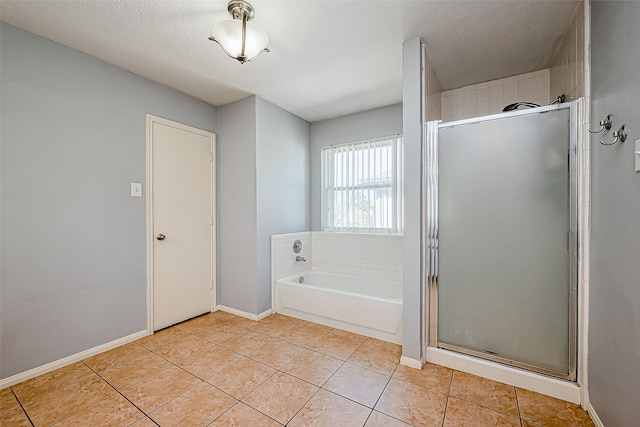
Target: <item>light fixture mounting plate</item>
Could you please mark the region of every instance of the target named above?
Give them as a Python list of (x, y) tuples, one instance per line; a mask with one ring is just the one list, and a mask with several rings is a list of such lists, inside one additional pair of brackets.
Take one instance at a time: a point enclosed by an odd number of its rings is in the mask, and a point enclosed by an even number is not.
[(231, 16), (235, 19), (242, 19), (245, 14), (247, 21), (253, 20), (255, 13), (254, 8), (247, 2), (243, 0), (231, 0), (228, 4), (228, 11)]

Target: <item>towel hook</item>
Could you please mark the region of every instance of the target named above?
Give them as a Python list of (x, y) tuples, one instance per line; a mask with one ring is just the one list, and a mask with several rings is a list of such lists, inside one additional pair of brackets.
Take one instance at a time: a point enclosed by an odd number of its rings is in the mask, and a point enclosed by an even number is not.
[(599, 133), (606, 129), (606, 130), (610, 130), (612, 126), (612, 116), (613, 115), (609, 114), (604, 119), (599, 122), (599, 124), (601, 127), (599, 130), (595, 131), (589, 129), (587, 130), (591, 133)]
[(605, 143), (604, 141), (600, 140), (601, 145), (609, 146), (614, 145), (618, 140), (621, 142), (625, 142), (625, 141), (627, 137), (626, 125), (623, 125), (619, 130), (613, 133), (615, 137), (615, 139), (610, 143)]

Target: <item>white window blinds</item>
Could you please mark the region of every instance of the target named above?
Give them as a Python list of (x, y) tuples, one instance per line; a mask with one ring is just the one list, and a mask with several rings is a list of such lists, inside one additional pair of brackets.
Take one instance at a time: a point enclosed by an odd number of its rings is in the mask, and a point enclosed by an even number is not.
[(321, 155), (323, 227), (324, 231), (339, 231), (377, 233), (403, 233), (403, 145), (401, 136), (392, 136), (370, 140), (324, 147)]

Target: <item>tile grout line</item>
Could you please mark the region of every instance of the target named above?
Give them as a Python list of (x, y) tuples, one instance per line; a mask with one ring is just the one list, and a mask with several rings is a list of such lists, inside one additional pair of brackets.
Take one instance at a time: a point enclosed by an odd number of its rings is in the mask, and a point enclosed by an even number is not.
[[(8, 387), (12, 392), (24, 410), (24, 405), (29, 405), (50, 395), (61, 391), (62, 390), (77, 384), (83, 381), (83, 379), (79, 379), (64, 386), (45, 393), (32, 400), (23, 403), (14, 391), (14, 387), (21, 385), (38, 377), (36, 377)], [(50, 374), (66, 367), (83, 362), (84, 361), (80, 361), (55, 370), (41, 375), (42, 376)]]
[[(365, 426), (375, 409), (375, 408), (388, 386), (390, 382), (398, 368), (399, 362), (390, 374), (388, 379), (380, 394), (371, 408), (371, 412), (365, 421)], [(352, 362), (349, 362), (349, 358), (353, 356), (357, 351), (366, 341), (366, 338), (351, 354), (348, 359), (344, 361), (342, 366), (347, 363), (351, 363), (352, 365), (357, 366), (361, 368), (370, 370), (374, 372), (382, 374), (386, 376), (386, 373), (381, 372)], [(331, 391), (322, 387), (323, 389), (336, 395), (351, 401), (355, 403), (369, 408), (368, 406), (347, 397)], [(385, 415), (402, 422), (405, 422), (386, 413)], [(326, 380), (324, 384), (329, 381), (330, 378)]]
[[(190, 335), (204, 340), (210, 342), (213, 346), (217, 346), (236, 354), (241, 357), (240, 358), (221, 369), (213, 375), (205, 379), (204, 379), (193, 373), (183, 368), (171, 360), (157, 353), (153, 350), (141, 344), (140, 345), (152, 353), (170, 363), (174, 366), (188, 374), (191, 375), (226, 395), (236, 400), (236, 403), (222, 413), (225, 413), (239, 402), (242, 402), (242, 398), (246, 397), (250, 393), (248, 393), (240, 399), (238, 399), (225, 391), (208, 382), (207, 380), (223, 370), (237, 363), (243, 359), (248, 357), (248, 355), (244, 355), (232, 349), (223, 346), (217, 342), (214, 342), (182, 328), (179, 326), (182, 322), (175, 325), (172, 325), (167, 328), (174, 327)], [(197, 385), (189, 389), (183, 393), (164, 403), (161, 407), (173, 401), (187, 393), (189, 391), (201, 384), (197, 384)], [(204, 317), (209, 315), (212, 313), (204, 313), (206, 314), (190, 319), (184, 322), (200, 317)], [(256, 388), (273, 376), (271, 375), (258, 385)], [(244, 329), (252, 330), (241, 325), (237, 327)], [(213, 422), (222, 415), (222, 414), (211, 421)], [(220, 322), (223, 324), (227, 324), (231, 322)], [(263, 363), (256, 361), (258, 363), (268, 366)], [(213, 326), (219, 326), (218, 324)], [(143, 410), (143, 413), (147, 414)], [(156, 408), (155, 410), (160, 408)]]
[(316, 393), (322, 390), (344, 399), (348, 400), (358, 405), (362, 406), (371, 411), (367, 417), (364, 424), (362, 425), (364, 426), (373, 412), (374, 411), (373, 407), (368, 407), (368, 406), (349, 398), (327, 389), (325, 389), (321, 387)]
[[(326, 391), (361, 405), (368, 408), (367, 406), (338, 394), (331, 391), (323, 388), (324, 386), (338, 371), (341, 368), (346, 364), (349, 357), (351, 357), (364, 342), (363, 340), (350, 355), (344, 360), (337, 358), (338, 360), (342, 360), (342, 364), (334, 371), (332, 375), (327, 378), (322, 385), (318, 387), (318, 388), (313, 394), (302, 406), (285, 425), (292, 421), (305, 406), (320, 390)], [(331, 330), (317, 340), (313, 342), (315, 343), (319, 341), (331, 332)], [(327, 356), (334, 357), (321, 352), (317, 352)], [(286, 372), (280, 371), (288, 375)], [(308, 350), (315, 351), (310, 349)], [(373, 411), (373, 408), (370, 409)], [(300, 379), (304, 381), (306, 380)]]
[(287, 426), (304, 408), (307, 404), (307, 403), (323, 388), (319, 387), (318, 388), (304, 403), (286, 423), (283, 424), (286, 426)]
[[(321, 389), (328, 391), (328, 390), (322, 388), (329, 380), (346, 362), (346, 360), (342, 360), (342, 363), (324, 382), (321, 386), (317, 386), (310, 382), (292, 375), (280, 370), (277, 372), (281, 372), (286, 375), (289, 375), (302, 381), (304, 381), (317, 387), (317, 389), (304, 403), (288, 421), (284, 424), (285, 426), (289, 424), (307, 404)], [(311, 344), (312, 345), (316, 343), (329, 334), (331, 331), (324, 334)], [(314, 351), (312, 348), (306, 348), (309, 350)], [(317, 352), (323, 354), (325, 353)], [(337, 358), (335, 359), (341, 360)]]
[(455, 370), (451, 369), (451, 374), (448, 388), (447, 389), (446, 395), (449, 396), (451, 391), (452, 384), (453, 384), (454, 371)]
[(451, 396), (447, 394), (447, 400), (445, 404), (445, 409), (443, 415), (441, 426), (442, 427), (444, 427), (445, 422), (446, 418), (446, 414), (449, 403), (449, 400)]
[[(397, 377), (393, 377), (394, 379), (413, 385), (417, 386), (421, 388), (444, 395), (448, 397), (450, 395), (449, 394), (437, 389), (430, 387), (429, 387), (414, 383), (408, 380), (401, 378)], [(483, 406), (476, 403), (468, 401), (468, 402), (476, 404), (478, 406)], [(451, 397), (457, 398), (459, 398), (455, 396)], [(463, 400), (467, 401), (465, 399), (461, 399), (459, 400)]]
[[(104, 398), (69, 415), (65, 417), (54, 422), (51, 426), (54, 426), (84, 411), (94, 407), (106, 400), (110, 398), (111, 396)], [(96, 374), (101, 381), (103, 381), (117, 393), (121, 395), (118, 390), (95, 371), (82, 360), (80, 362), (89, 369), (95, 374)], [(79, 383), (77, 382), (72, 384), (69, 386)], [(145, 413), (141, 411), (143, 414)], [(140, 408), (135, 407), (138, 409)]]
[(366, 425), (373, 414), (374, 410), (373, 408), (367, 417), (363, 425), (363, 427), (366, 426)]
[(494, 408), (483, 405), (466, 399), (451, 395), (448, 395), (448, 398), (451, 397), (458, 400), (474, 405), (479, 407), (496, 413), (501, 415), (508, 416), (508, 417), (520, 420), (521, 419), (519, 416), (515, 416), (501, 411)]
[(518, 413), (518, 417), (521, 421), (521, 425), (522, 423), (522, 415), (520, 409), (519, 401), (517, 392), (517, 388), (515, 386), (511, 386), (513, 387), (514, 394), (516, 398), (516, 405)]
[(516, 396), (516, 402), (518, 410), (518, 414), (519, 416), (521, 426), (524, 426), (524, 420), (522, 416), (522, 413), (520, 409), (520, 405), (518, 396), (517, 387), (514, 386), (514, 392)]
[(444, 427), (444, 425), (446, 418), (446, 414), (449, 403), (450, 398), (452, 397), (450, 393), (453, 382), (454, 376), (454, 370), (452, 370), (448, 388), (447, 389), (446, 395), (447, 397), (447, 401), (445, 405), (445, 411), (444, 411), (442, 424)]
[[(514, 418), (521, 420), (518, 400), (517, 399), (517, 393), (515, 393), (516, 396), (516, 403), (518, 411), (518, 416), (515, 416), (492, 407), (476, 402), (457, 396), (450, 394), (451, 388), (453, 384), (453, 375), (457, 371), (452, 369), (452, 377), (448, 392), (447, 393), (447, 402), (450, 396), (454, 398), (491, 411), (496, 413)], [(515, 386), (513, 391), (515, 392)]]
[[(133, 342), (136, 344), (153, 354), (161, 358), (166, 361), (171, 365), (192, 376), (202, 381), (199, 385), (203, 382), (211, 386), (234, 399), (237, 402), (228, 409), (224, 413), (241, 402), (247, 404), (240, 399), (237, 399), (224, 391), (207, 382), (207, 379), (204, 379), (188, 371), (180, 366), (175, 362), (162, 355), (157, 353), (155, 349), (146, 346), (137, 342)], [(281, 368), (277, 369), (252, 358), (248, 355), (252, 353), (246, 355), (239, 353), (236, 351), (222, 345), (218, 342), (213, 342), (196, 334), (186, 330), (179, 327), (178, 325), (172, 325), (165, 329), (175, 327), (180, 330), (190, 335), (200, 339), (203, 339), (209, 342), (213, 345), (216, 345), (234, 353), (240, 356), (240, 360), (247, 358), (252, 360), (256, 362), (269, 367), (273, 369), (277, 372), (280, 372), (286, 375), (291, 375), (281, 370), (296, 358), (295, 357)], [(293, 326), (283, 331), (279, 334), (274, 336), (254, 330), (253, 328), (248, 328), (241, 325), (237, 327), (240, 328), (263, 335), (267, 336), (271, 340), (277, 340), (289, 343), (300, 347), (306, 350), (318, 352), (312, 347), (308, 347), (293, 343), (287, 341), (280, 337), (280, 335), (298, 325), (300, 325), (303, 323), (297, 323)], [(121, 391), (108, 381), (99, 373), (82, 361), (82, 363), (86, 366), (115, 391), (129, 402), (145, 416), (145, 417), (150, 418), (148, 413), (144, 411), (136, 405), (124, 395)], [(348, 358), (352, 356), (362, 345), (365, 341), (363, 340), (349, 355), (346, 360), (339, 359), (321, 352), (320, 353), (335, 359), (341, 360), (341, 364), (336, 370), (340, 369), (347, 362)], [(333, 375), (331, 375), (322, 385), (318, 386), (300, 378), (298, 379), (308, 383), (319, 388), (316, 391), (305, 403), (305, 405), (314, 396)], [(327, 331), (310, 345), (312, 346), (317, 342), (333, 331), (333, 328)], [(89, 408), (90, 408), (107, 399), (107, 397), (94, 404), (82, 409), (82, 410), (68, 416), (70, 417)], [(178, 396), (170, 400), (161, 406), (163, 406), (183, 395), (197, 386), (196, 385)], [(275, 374), (275, 373), (259, 384), (252, 390), (243, 397), (243, 398), (265, 382)], [(124, 363), (142, 356), (140, 355), (126, 360)], [(145, 380), (144, 379), (131, 385), (132, 387), (141, 382)], [(254, 408), (249, 405), (246, 405), (261, 413), (263, 413)], [(161, 371), (163, 372), (171, 368), (169, 367)], [(254, 352), (258, 350), (258, 349), (263, 346), (259, 346)], [(265, 414), (264, 415), (266, 416), (272, 419), (272, 418)], [(219, 416), (215, 418), (219, 418), (222, 414)], [(353, 401), (356, 403), (360, 404), (360, 403)], [(324, 389), (322, 390), (329, 391)], [(61, 422), (62, 420), (57, 421)], [(292, 376), (296, 378), (298, 377)], [(136, 420), (136, 422), (140, 420)], [(156, 422), (152, 420), (154, 423)], [(215, 420), (211, 421), (214, 422)]]
[[(208, 425), (212, 424), (219, 418), (226, 413), (232, 408), (240, 403), (245, 403), (241, 400), (248, 395), (252, 390), (239, 399), (223, 390), (219, 388), (207, 381), (208, 378), (202, 378), (195, 374), (186, 370), (186, 369), (161, 355), (156, 353), (155, 351), (145, 347), (152, 353), (170, 363), (177, 368), (186, 373), (200, 380), (202, 382), (190, 388), (184, 392), (167, 401), (158, 407), (148, 413), (139, 408), (142, 413), (148, 418), (152, 420), (156, 425), (160, 425), (153, 420), (149, 414), (157, 410), (179, 398), (183, 396), (190, 391), (202, 384), (206, 384), (212, 387), (235, 400), (236, 402), (232, 405), (226, 410), (211, 421)], [(234, 353), (240, 356), (240, 359), (236, 360), (235, 362), (231, 363), (220, 370), (219, 372), (231, 366), (248, 357), (242, 354), (235, 351), (222, 346), (217, 343), (213, 343), (211, 344), (216, 345)], [(273, 374), (260, 383), (256, 388), (260, 386), (275, 374)], [(196, 337), (203, 338), (191, 333), (187, 331), (184, 331)], [(257, 411), (257, 409), (249, 405), (248, 406)], [(167, 368), (160, 372), (163, 372), (171, 368)], [(262, 414), (272, 419), (274, 419), (265, 414)], [(263, 365), (265, 364), (257, 361), (256, 362)], [(144, 380), (135, 383), (138, 384)], [(131, 403), (137, 407), (132, 401)], [(211, 342), (211, 341), (204, 339), (207, 341)]]
[[(216, 342), (212, 343), (235, 353), (241, 356), (241, 359), (246, 358), (268, 367), (276, 371), (272, 375), (268, 377), (263, 381), (256, 385), (253, 389), (248, 392), (240, 399), (236, 399), (235, 396), (230, 396), (238, 401), (232, 407), (237, 405), (238, 403), (242, 403), (273, 420), (273, 418), (266, 414), (265, 414), (258, 409), (250, 405), (242, 400), (259, 387), (271, 378), (278, 372), (288, 375), (310, 384), (317, 387), (316, 385), (287, 373), (281, 370), (286, 366), (293, 361), (293, 359), (286, 364), (282, 367), (278, 369), (262, 362), (254, 359), (250, 357), (250, 354), (258, 350), (262, 345), (246, 355), (239, 353), (232, 349), (225, 347), (219, 343)], [(272, 340), (277, 340), (289, 343), (300, 347), (306, 350), (314, 351), (311, 348), (287, 341), (278, 337), (282, 334), (298, 325), (300, 325), (303, 323), (296, 323), (295, 325), (283, 331), (279, 334), (274, 336), (269, 334), (256, 331), (252, 328), (247, 328), (241, 325), (239, 327), (243, 328), (256, 333), (267, 336)], [(204, 381), (208, 384), (228, 395), (225, 391), (220, 389), (209, 383), (205, 379)], [(318, 341), (328, 334), (331, 331), (327, 331), (327, 332), (316, 340), (312, 344)], [(319, 391), (320, 387), (318, 389), (305, 403), (302, 407)], [(188, 331), (184, 331), (199, 338), (203, 338), (201, 337)], [(237, 363), (237, 361), (227, 366)], [(231, 409), (230, 407), (225, 413)], [(216, 418), (217, 420), (222, 414)], [(274, 419), (275, 422), (280, 422)], [(303, 350), (300, 354), (301, 354), (305, 351)], [(216, 421), (213, 419), (212, 423)], [(297, 411), (294, 416), (297, 415)]]
[[(222, 413), (225, 413), (239, 402), (241, 402), (241, 400), (210, 383), (205, 379), (201, 378), (195, 374), (190, 372), (168, 359), (154, 352), (156, 351), (144, 347), (150, 352), (161, 358), (162, 358), (175, 367), (188, 374), (200, 380), (201, 382), (186, 390), (182, 393), (174, 397), (148, 413), (144, 411), (132, 402), (116, 388), (114, 388), (137, 408), (148, 418), (152, 420), (158, 426), (160, 425), (151, 418), (150, 413), (151, 413), (163, 407), (181, 397), (190, 391), (204, 383), (212, 387), (235, 400), (236, 400), (236, 403)], [(144, 381), (143, 379), (130, 387), (132, 387)], [(246, 356), (236, 353), (241, 356), (241, 360)], [(159, 372), (163, 372), (171, 368), (170, 367), (161, 371)], [(211, 422), (213, 422), (223, 414), (220, 414), (221, 415), (217, 417)], [(238, 361), (236, 361), (229, 365), (227, 367), (232, 365)], [(226, 350), (233, 351), (228, 349)]]
[(394, 369), (386, 383), (382, 391), (376, 400), (376, 401), (373, 406), (372, 409), (375, 409), (376, 405), (378, 404), (380, 399), (384, 393), (388, 386), (395, 373), (396, 372), (399, 365), (398, 363)]
[[(106, 397), (100, 400), (66, 416), (60, 419), (55, 421), (51, 426), (58, 424), (63, 421), (84, 411), (85, 410), (93, 407), (110, 397)], [(30, 404), (38, 401), (49, 395), (60, 392), (77, 384), (78, 384), (84, 380), (81, 379), (51, 392), (27, 403)], [(75, 363), (80, 363), (86, 367), (92, 372), (98, 376), (98, 378), (106, 383), (117, 392), (119, 392), (101, 376), (94, 370), (81, 360), (81, 361)], [(9, 387), (14, 395), (15, 396), (32, 426), (35, 426), (35, 424), (22, 404), (15, 393), (12, 387)]]
[[(390, 382), (394, 377), (394, 375), (398, 368), (399, 364), (400, 363), (398, 363), (391, 374), (380, 395), (377, 399), (372, 408), (372, 411), (370, 415), (371, 416), (375, 410), (375, 408), (379, 402), (382, 396), (386, 390)], [(383, 412), (380, 412), (391, 418), (395, 419), (399, 421), (404, 422), (404, 421), (390, 415)]]
[(235, 407), (239, 405), (243, 404), (256, 411), (270, 419), (276, 422), (277, 424), (282, 425), (282, 424), (268, 415), (264, 413), (240, 400), (237, 400), (235, 404), (230, 407), (205, 426), (205, 427), (209, 427), (219, 419), (225, 414)]
[[(205, 383), (231, 397), (237, 402), (213, 420), (212, 423), (229, 410), (238, 404), (242, 403), (271, 419), (274, 419), (241, 400), (261, 385), (278, 372), (300, 380), (317, 387), (317, 389), (312, 395), (291, 419), (296, 416), (299, 411), (322, 389), (336, 395), (368, 408), (373, 412), (373, 408), (369, 408), (367, 406), (325, 389), (323, 387), (329, 380), (348, 360), (366, 341), (366, 339), (361, 342), (345, 359), (337, 358), (321, 351), (316, 350), (313, 345), (331, 333), (336, 328), (331, 328), (311, 343), (306, 345), (302, 345), (288, 341), (280, 336), (287, 331), (295, 327), (304, 324), (300, 322), (296, 322), (293, 326), (282, 331), (277, 335), (272, 335), (254, 330), (241, 325), (237, 327), (243, 329), (268, 337), (271, 340), (276, 340), (298, 346), (304, 350), (284, 365), (279, 368), (275, 368), (269, 365), (250, 357), (250, 354), (258, 350), (262, 345), (257, 348), (252, 352), (245, 355), (222, 345), (218, 342), (212, 341), (196, 334), (181, 328), (177, 325), (172, 325), (165, 329), (173, 327), (183, 332), (195, 337), (211, 343), (211, 347), (218, 346), (238, 355), (241, 358), (222, 368), (219, 372), (243, 359), (249, 359), (275, 370), (276, 372), (267, 378), (255, 387), (240, 399), (237, 399), (207, 381), (208, 378), (204, 379), (197, 375), (192, 373), (178, 365), (177, 362), (157, 353), (156, 350), (136, 341), (132, 342), (150, 353), (166, 361), (172, 365), (160, 371), (163, 372), (169, 369), (173, 366), (190, 375), (200, 380), (201, 382), (178, 396), (164, 403), (163, 406), (183, 395), (199, 385)], [(287, 366), (301, 354), (307, 351), (319, 353), (337, 360), (341, 362), (334, 372), (319, 386), (302, 379), (283, 371), (283, 369)], [(82, 364), (113, 389), (117, 394), (121, 396), (130, 403), (144, 415), (133, 423), (140, 421), (143, 418), (149, 418), (154, 424), (158, 425), (148, 414), (130, 400), (124, 394), (97, 371), (83, 361)], [(61, 422), (66, 419), (92, 407), (109, 398), (109, 396), (85, 408), (56, 422)], [(118, 365), (123, 364), (142, 356), (142, 354), (137, 356), (129, 358), (105, 369), (106, 370), (113, 368)], [(128, 386), (132, 387), (146, 380), (144, 379)], [(17, 399), (25, 414), (28, 415), (22, 406), (22, 403)], [(393, 374), (392, 374), (387, 382), (389, 382)], [(307, 326), (313, 327), (311, 324)], [(12, 389), (12, 393), (16, 394)], [(367, 369), (369, 368), (361, 367)], [(77, 384), (75, 383), (69, 385)]]
[(27, 419), (31, 425), (33, 427), (35, 426), (35, 424), (31, 419), (31, 418), (24, 407), (22, 403), (11, 386), (9, 389), (21, 408)]
[[(337, 360), (342, 360), (342, 363), (334, 372), (319, 388), (331, 393), (369, 409), (371, 409), (369, 415), (365, 421), (365, 425), (369, 419), (374, 411), (377, 404), (392, 378), (399, 365), (399, 362), (394, 369), (382, 390), (375, 403), (370, 407), (343, 395), (324, 388), (324, 386), (337, 372), (341, 368), (347, 363), (361, 368), (370, 370), (377, 373), (382, 374), (386, 376), (386, 373), (380, 372), (374, 369), (356, 364), (358, 363), (349, 362), (349, 359), (363, 346), (366, 341), (365, 338), (356, 348), (345, 360), (339, 359)], [(330, 357), (335, 357), (321, 352), (320, 353)], [(393, 417), (389, 416), (392, 418), (397, 419)], [(316, 350), (310, 349), (312, 351)]]
[[(220, 327), (226, 325), (234, 328), (233, 336), (248, 332), (256, 336), (265, 337), (267, 340), (245, 355), (223, 345), (219, 342), (205, 338), (197, 334), (199, 330), (195, 332), (182, 329), (179, 324), (170, 326), (165, 329), (174, 328), (184, 334), (181, 338), (178, 332), (178, 340), (172, 339), (167, 341), (161, 345), (153, 345), (153, 341), (150, 341), (154, 349), (139, 343), (140, 339), (132, 342), (146, 352), (150, 353), (167, 362), (169, 366), (165, 369), (153, 372), (146, 377), (124, 388), (136, 387), (134, 386), (173, 367), (177, 368), (182, 372), (190, 376), (198, 379), (199, 383), (188, 389), (179, 395), (169, 400), (148, 413), (150, 413), (161, 407), (166, 405), (184, 395), (200, 385), (204, 383), (216, 390), (232, 398), (236, 402), (211, 421), (208, 425), (213, 423), (233, 408), (241, 403), (279, 424), (277, 420), (248, 404), (242, 400), (252, 393), (275, 375), (278, 374), (286, 375), (299, 380), (317, 388), (292, 417), (287, 422), (287, 424), (291, 422), (314, 397), (318, 394), (321, 389), (336, 396), (347, 400), (371, 410), (370, 411), (364, 423), (368, 422), (381, 398), (387, 390), (391, 380), (394, 379), (411, 384), (415, 384), (419, 387), (446, 395), (447, 399), (443, 415), (443, 426), (446, 420), (448, 407), (452, 397), (480, 407), (495, 413), (517, 419), (523, 427), (525, 420), (524, 420), (517, 390), (517, 388), (512, 386), (516, 399), (517, 416), (502, 411), (479, 403), (464, 399), (451, 395), (452, 388), (456, 370), (452, 370), (448, 389), (444, 393), (438, 390), (400, 378), (394, 376), (398, 372), (399, 364), (395, 363), (395, 367), (389, 376), (380, 394), (371, 407), (325, 388), (327, 384), (346, 363), (364, 369), (381, 374), (386, 375), (386, 372), (381, 372), (366, 364), (366, 359), (363, 365), (349, 360), (368, 342), (366, 336), (344, 359), (324, 352), (327, 351), (348, 349), (348, 345), (343, 349), (342, 343), (325, 347), (313, 347), (318, 343), (338, 329), (334, 328), (327, 329), (319, 328), (323, 333), (316, 339), (312, 342), (301, 345), (298, 343), (292, 342), (282, 337), (283, 334), (299, 326), (308, 326), (313, 329), (314, 325), (323, 326), (319, 324), (296, 322), (294, 317), (293, 325), (283, 330), (277, 323), (271, 329), (263, 328), (261, 329), (270, 331), (267, 333), (256, 330), (259, 321), (252, 325), (237, 325), (232, 320), (209, 325), (204, 325), (203, 334), (207, 329)], [(254, 387), (240, 399), (238, 399), (214, 385), (208, 382), (208, 379), (216, 375), (223, 370), (243, 360), (248, 360), (273, 369), (274, 373), (266, 378)], [(283, 370), (299, 357), (307, 352), (316, 353), (335, 360), (339, 362), (335, 370), (319, 385), (313, 383)], [(193, 353), (201, 350), (211, 349), (217, 347), (238, 356), (240, 358), (225, 366), (209, 377), (205, 378), (193, 373), (179, 365), (178, 359), (185, 361), (191, 359)], [(277, 363), (278, 368), (269, 364), (253, 358), (251, 355), (257, 352), (270, 342), (274, 342), (282, 344), (290, 344), (303, 350), (297, 354), (283, 364)], [(80, 362), (102, 381), (103, 381), (118, 394), (143, 414), (143, 417), (133, 422), (136, 423), (140, 421), (144, 418), (148, 418), (153, 424), (158, 425), (148, 414), (130, 400), (124, 394), (97, 371), (86, 363), (85, 359)], [(190, 345), (179, 347), (181, 339), (179, 338), (187, 339), (187, 335), (194, 337), (209, 343), (192, 351)], [(90, 409), (109, 399), (115, 397), (115, 395), (106, 397), (71, 414), (61, 419), (56, 421), (56, 425), (82, 412)], [(130, 354), (125, 352), (125, 359), (118, 361), (102, 371), (103, 372), (116, 367), (130, 362), (130, 361), (143, 356), (143, 354), (133, 357), (126, 357)], [(12, 386), (10, 388), (11, 392), (31, 425), (35, 425), (16, 393)], [(55, 393), (78, 384), (80, 380), (71, 383), (59, 389), (45, 395)], [(168, 347), (170, 351), (166, 357), (156, 352)], [(173, 361), (173, 352), (178, 348), (176, 362)], [(382, 412), (384, 415), (402, 422), (402, 420)], [(185, 354), (189, 357), (182, 357), (181, 348), (185, 349)], [(272, 355), (276, 357), (279, 355), (277, 348)], [(266, 358), (270, 354), (264, 353)], [(205, 316), (210, 315), (210, 313), (202, 315)], [(295, 334), (290, 338), (296, 338)], [(167, 338), (172, 338), (170, 334)], [(342, 335), (338, 333), (333, 335)], [(275, 360), (268, 359), (272, 362)], [(289, 354), (286, 352), (281, 354)], [(242, 345), (242, 338), (240, 342)]]
[[(182, 393), (166, 402), (157, 408), (154, 409), (148, 413), (140, 408), (136, 405), (114, 386), (110, 383), (96, 371), (93, 371), (98, 375), (128, 401), (139, 410), (148, 418), (157, 425), (160, 425), (150, 417), (150, 413), (164, 406), (182, 396), (196, 387), (204, 383), (212, 387), (226, 395), (236, 400), (236, 404), (241, 401), (233, 396), (223, 390), (222, 390), (193, 373), (188, 371), (167, 358), (157, 353), (152, 349), (136, 342), (134, 342), (144, 348), (151, 353), (161, 358), (169, 363), (174, 367), (200, 380), (201, 382), (186, 390)], [(132, 387), (144, 381), (144, 380), (139, 381), (129, 386)], [(244, 358), (245, 356), (232, 350), (226, 349), (233, 352)], [(183, 330), (183, 331), (199, 338), (199, 336)], [(164, 372), (172, 367), (169, 367), (159, 372)], [(227, 367), (237, 362), (237, 361), (227, 366)], [(177, 326), (175, 324), (169, 327)], [(215, 342), (211, 344), (217, 345)], [(141, 357), (142, 355), (136, 357)], [(93, 370), (90, 366), (89, 368)], [(232, 408), (235, 404), (231, 406)], [(206, 341), (210, 341), (205, 339)], [(136, 358), (132, 358), (131, 360)]]
[[(121, 396), (130, 403), (144, 415), (144, 416), (128, 425), (131, 425), (139, 421), (144, 418), (148, 418), (155, 424), (159, 426), (154, 420), (149, 417), (147, 413), (140, 408), (122, 393), (113, 385), (108, 381), (99, 373), (82, 361), (82, 363), (100, 377), (100, 379), (110, 386), (115, 392)], [(79, 413), (91, 407), (96, 406), (92, 405), (89, 407), (85, 408), (81, 411), (77, 413)], [(96, 405), (101, 402), (107, 399), (106, 398), (96, 403)]]
[[(304, 403), (296, 412), (285, 424), (285, 426), (293, 420), (314, 396), (321, 390), (326, 391), (365, 407), (373, 411), (373, 408), (368, 408), (367, 406), (346, 397), (333, 392), (329, 390), (322, 388), (344, 364), (347, 363), (348, 358), (352, 356), (360, 347), (366, 340), (363, 340), (349, 355), (346, 360), (340, 359), (322, 352), (316, 351), (311, 347), (307, 347), (293, 343), (278, 337), (283, 333), (287, 331), (284, 331), (277, 335), (272, 338), (299, 346), (307, 350), (316, 352), (335, 359), (340, 360), (342, 362), (338, 368), (324, 381), (322, 385), (318, 386), (311, 382), (301, 378), (299, 378), (282, 370), (285, 367), (291, 363), (296, 358), (301, 354), (305, 352), (304, 351), (295, 357), (280, 368), (270, 367), (281, 373), (292, 377), (307, 383), (313, 386), (317, 387), (317, 389)], [(309, 345), (315, 344), (329, 334), (335, 327), (320, 337)], [(252, 406), (245, 402), (243, 402), (252, 408), (258, 410)], [(250, 392), (247, 395), (254, 391), (258, 386)], [(272, 378), (275, 374), (274, 374), (268, 378)], [(294, 327), (287, 329), (288, 330)], [(257, 361), (255, 362), (262, 363)]]
[[(314, 393), (292, 417), (287, 423), (291, 421), (297, 414), (308, 402), (312, 398), (316, 395), (321, 388), (312, 383), (300, 378), (294, 376), (281, 370), (294, 360), (297, 356), (293, 359), (280, 368), (276, 368), (257, 360), (253, 359), (249, 355), (257, 350), (265, 344), (260, 346), (253, 351), (245, 355), (239, 353), (232, 349), (225, 347), (219, 343), (214, 342), (212, 343), (235, 353), (241, 356), (241, 359), (238, 360), (227, 366), (227, 367), (232, 365), (245, 358), (249, 359), (256, 362), (275, 370), (275, 372), (257, 385), (251, 390), (245, 394), (242, 398), (238, 399), (215, 386), (207, 382), (205, 378), (203, 381), (215, 388), (235, 399), (236, 399), (236, 403), (229, 408), (221, 414), (208, 424), (209, 425), (213, 423), (225, 413), (229, 411), (232, 408), (241, 403), (247, 405), (247, 406), (280, 424), (280, 422), (265, 414), (258, 409), (245, 402), (242, 400), (275, 375), (279, 372), (292, 377), (308, 383), (319, 388)], [(315, 351), (311, 348), (307, 347), (294, 343), (292, 343), (281, 338), (279, 338), (280, 335), (298, 325), (300, 325), (303, 323), (295, 323), (297, 324), (283, 331), (279, 334), (274, 336), (267, 333), (263, 333), (255, 330), (252, 328), (247, 328), (241, 325), (239, 327), (268, 337), (272, 340), (277, 340), (289, 343), (300, 347), (306, 350)], [(210, 342), (211, 341), (178, 327), (180, 329), (190, 334), (199, 338), (202, 338)], [(312, 344), (320, 340), (332, 330), (330, 330), (316, 340)], [(196, 375), (192, 374), (193, 375), (200, 379), (202, 379)], [(174, 363), (169, 360), (164, 359), (171, 363)], [(162, 357), (161, 354), (157, 356)], [(225, 366), (221, 371), (226, 368)], [(347, 361), (343, 361), (343, 365), (344, 363)], [(180, 369), (184, 369), (178, 366)], [(191, 373), (185, 370), (185, 372)], [(304, 351), (299, 354), (301, 354), (305, 351)], [(149, 351), (153, 351), (149, 349)], [(324, 382), (328, 381), (328, 379)]]
[(449, 384), (448, 388), (446, 393), (447, 399), (445, 406), (445, 410), (443, 416), (442, 426), (444, 427), (444, 425), (446, 418), (446, 414), (449, 403), (449, 402), (451, 395), (450, 396), (451, 389), (453, 382), (454, 372), (452, 369)]

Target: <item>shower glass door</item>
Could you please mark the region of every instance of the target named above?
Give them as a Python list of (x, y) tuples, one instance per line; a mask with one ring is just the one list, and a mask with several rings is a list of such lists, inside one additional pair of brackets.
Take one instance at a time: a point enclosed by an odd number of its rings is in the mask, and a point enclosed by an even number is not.
[(431, 320), (437, 323), (437, 346), (569, 379), (575, 379), (575, 322), (576, 246), (576, 203), (575, 162), (577, 105), (548, 107), (460, 122), (439, 124), (435, 140), (428, 149), (427, 166), (430, 160), (437, 173), (428, 192), (432, 205), (429, 223), (430, 278), (437, 288), (437, 310)]

